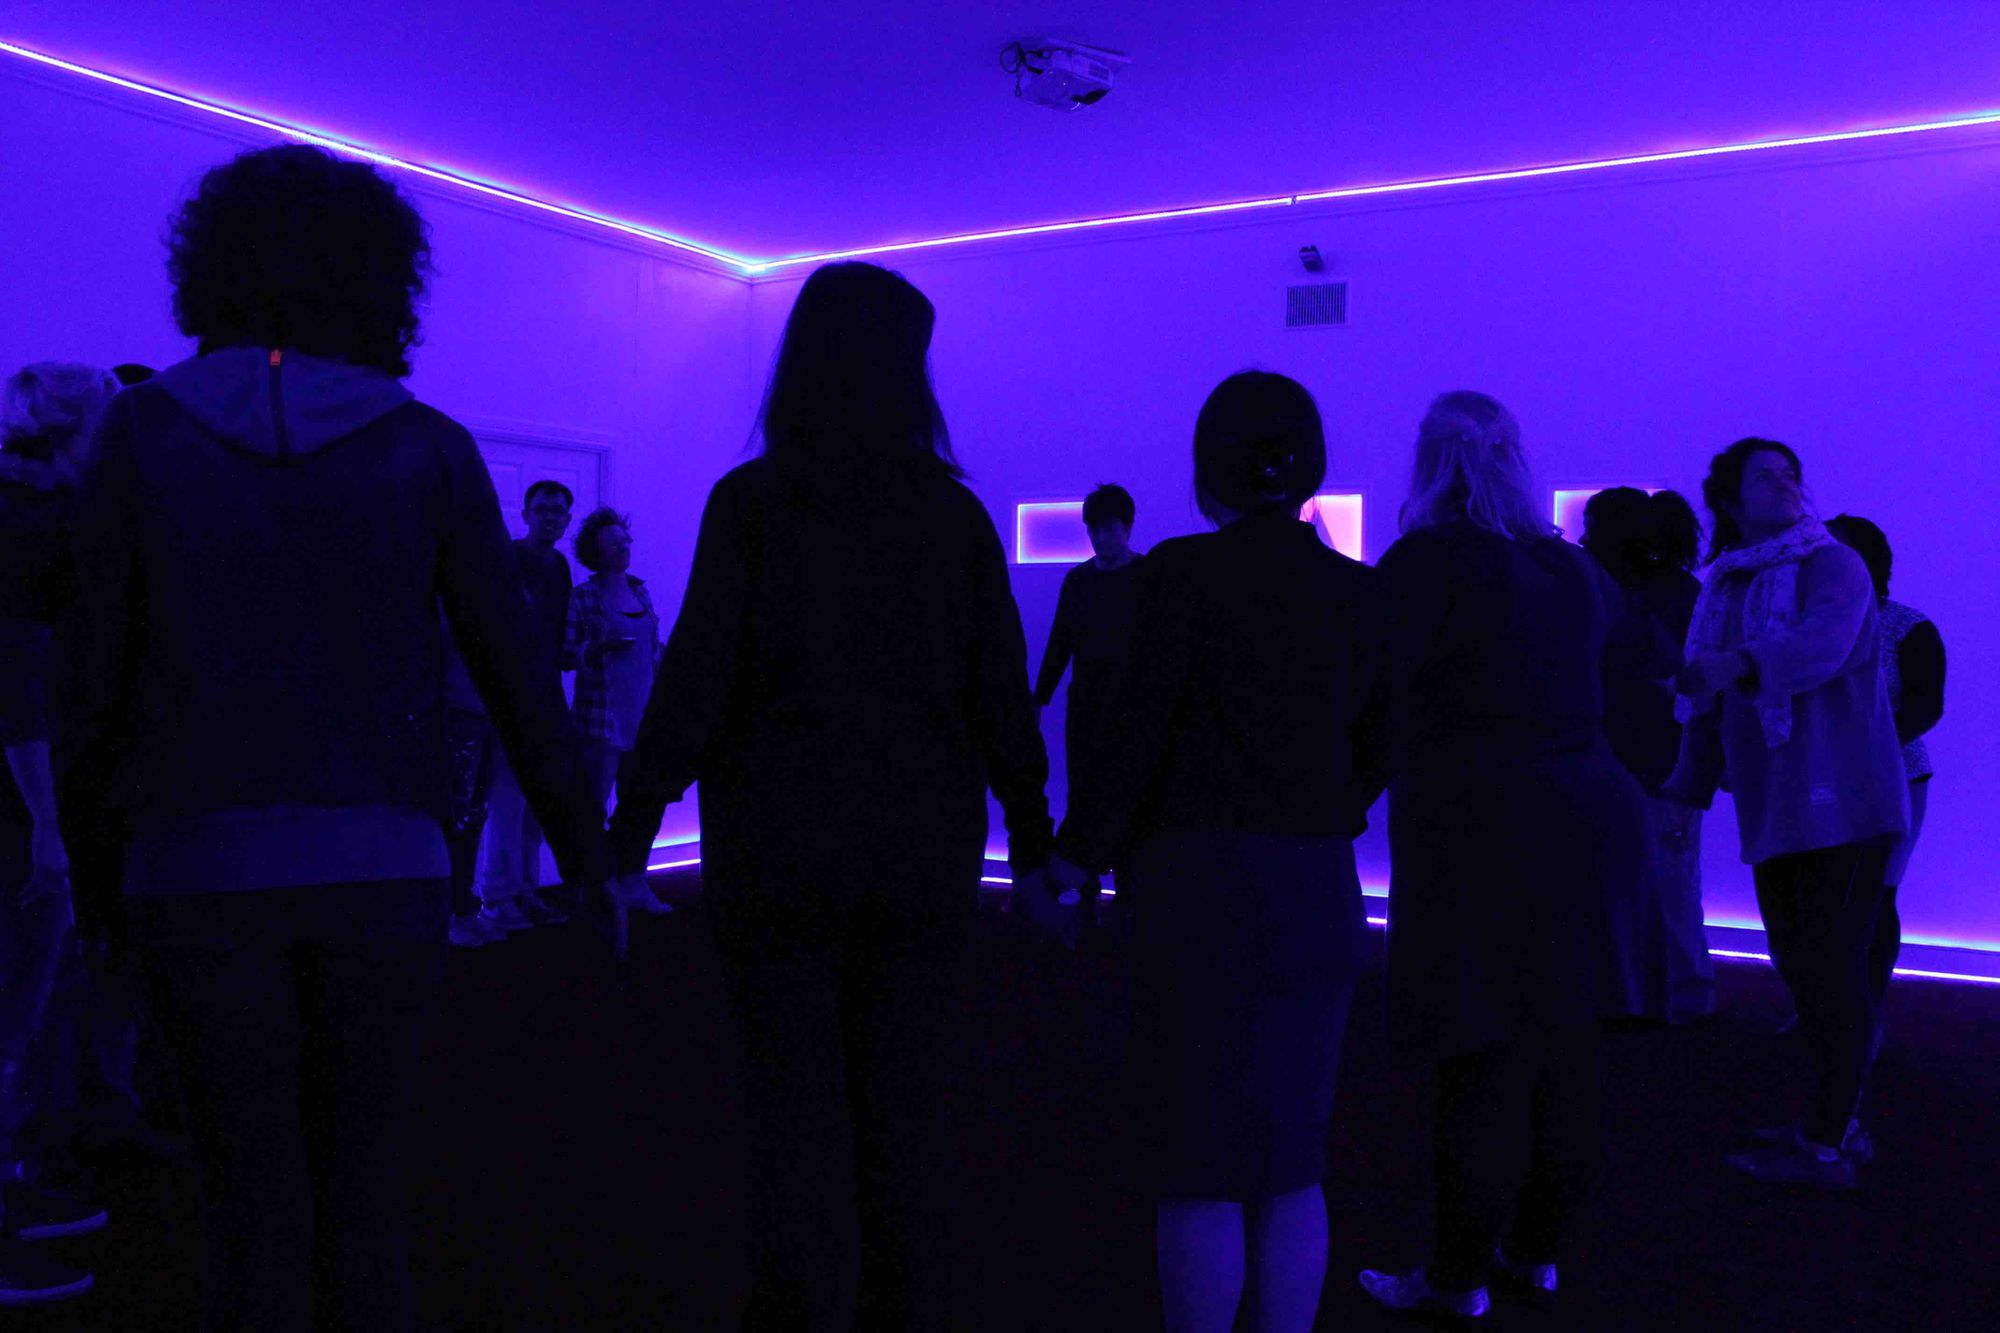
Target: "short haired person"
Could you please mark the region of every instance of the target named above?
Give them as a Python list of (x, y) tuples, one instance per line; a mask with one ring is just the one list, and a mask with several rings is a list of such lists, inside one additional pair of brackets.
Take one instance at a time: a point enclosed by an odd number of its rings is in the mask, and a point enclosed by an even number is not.
[(416, 1059), (442, 970), (449, 913), (441, 605), (475, 685), (571, 879), (603, 882), (604, 835), (555, 679), (531, 669), (530, 626), (491, 481), (469, 432), (404, 388), (430, 256), (425, 224), (411, 203), (372, 166), (299, 144), (247, 152), (206, 174), (171, 222), (168, 262), (177, 321), (197, 355), (118, 395), (104, 417), (79, 491), (75, 554), (89, 586), (74, 617), (62, 712), (70, 792), (128, 821), (133, 833), (120, 884), (162, 1029), (175, 1051), (201, 1178), (204, 1328), (408, 1328), (413, 1318), (403, 1171)]
[[(1094, 556), (1069, 570), (1062, 582), (1057, 608), (1034, 689), (1039, 707), (1050, 705), (1066, 671), (1071, 679), (1065, 702), (1064, 740), (1069, 800), (1073, 806), (1084, 800), (1102, 772), (1107, 750), (1119, 744), (1110, 727), (1111, 695), (1127, 663), (1137, 602), (1137, 574), (1141, 555), (1130, 546), (1137, 506), (1122, 486), (1103, 483), (1085, 498), (1081, 515)], [(1094, 919), (1086, 905), (1086, 920)]]
[[(491, 771), (474, 891), (487, 908), (486, 924), (509, 930), (561, 921), (574, 903), (559, 905), (539, 897), (543, 839), (541, 829), (490, 729), (486, 749)], [(559, 679), (561, 652), (573, 579), (570, 564), (557, 545), (569, 529), (575, 496), (565, 484), (551, 479), (533, 481), (523, 496), (521, 515), (526, 532), (512, 543), (533, 619), (536, 670)]]

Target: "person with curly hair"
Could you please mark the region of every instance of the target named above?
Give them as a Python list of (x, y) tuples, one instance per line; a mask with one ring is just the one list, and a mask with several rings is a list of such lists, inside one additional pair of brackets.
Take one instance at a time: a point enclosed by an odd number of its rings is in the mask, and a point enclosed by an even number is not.
[[(209, 172), (172, 220), (169, 261), (176, 319), (198, 354), (121, 393), (107, 413), (79, 490), (75, 552), (91, 583), (79, 601), (64, 709), (71, 817), (124, 819), (133, 832), (117, 890), (180, 1072), (202, 1184), (203, 1327), (401, 1329), (414, 1321), (401, 1172), (416, 1058), (443, 967), (449, 909), (444, 621), (568, 879), (585, 886), (606, 880), (601, 808), (593, 801), (557, 681), (534, 667), (533, 622), (491, 480), (470, 433), (404, 388), (431, 251), (422, 217), (375, 168), (303, 145), (250, 151)], [(623, 916), (598, 894), (592, 900), (615, 941)]]

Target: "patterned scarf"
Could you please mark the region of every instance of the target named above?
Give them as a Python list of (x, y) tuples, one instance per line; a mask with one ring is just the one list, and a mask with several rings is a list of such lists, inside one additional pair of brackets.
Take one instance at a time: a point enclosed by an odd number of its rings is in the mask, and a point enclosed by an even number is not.
[[(1742, 643), (1755, 643), (1772, 630), (1795, 622), (1799, 612), (1797, 585), (1799, 567), (1810, 554), (1834, 542), (1819, 520), (1809, 515), (1780, 534), (1755, 545), (1728, 551), (1712, 563), (1697, 603), (1686, 647), (1687, 655), (1725, 650), (1729, 599), (1724, 585), (1739, 573), (1750, 577), (1742, 611)], [(1792, 725), (1792, 698), (1760, 691), (1756, 704), (1767, 746), (1774, 748), (1789, 741)], [(1684, 723), (1718, 706), (1719, 696), (1696, 699), (1683, 696), (1676, 701), (1676, 716)]]

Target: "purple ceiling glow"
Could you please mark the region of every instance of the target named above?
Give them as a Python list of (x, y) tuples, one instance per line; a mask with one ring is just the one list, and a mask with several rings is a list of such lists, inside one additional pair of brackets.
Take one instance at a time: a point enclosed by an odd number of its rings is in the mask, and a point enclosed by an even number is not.
[(560, 217), (709, 261), (740, 276), (751, 277), (838, 260), (923, 251), (937, 248), (1370, 197), (1545, 178), (1822, 145), (1941, 133), (2000, 124), (2000, 111), (1873, 126), (1398, 181), (1358, 184), (1314, 191), (1077, 218), (760, 259), (590, 209), (554, 202), (520, 189), (485, 183), (471, 174), (388, 153), (348, 138), (310, 130), (273, 116), (257, 115), (0, 39), (0, 54), (288, 139), (310, 143), (516, 207)]

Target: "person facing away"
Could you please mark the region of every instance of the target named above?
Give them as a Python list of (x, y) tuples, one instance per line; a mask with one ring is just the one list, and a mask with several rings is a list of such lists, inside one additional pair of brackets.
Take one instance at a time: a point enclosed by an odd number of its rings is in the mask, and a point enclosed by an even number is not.
[(1863, 559), (1833, 539), (1807, 508), (1800, 457), (1782, 442), (1746, 436), (1712, 458), (1702, 491), (1712, 519), (1708, 574), (1693, 620), (1678, 686), (1684, 726), (1678, 763), (1662, 794), (1693, 809), (1706, 809), (1726, 774), (1736, 808), (1743, 858), (1751, 866), (1773, 963), (1792, 994), (1815, 1074), (1803, 1121), (1758, 1133), (1758, 1146), (1724, 1158), (1730, 1169), (1759, 1181), (1840, 1190), (1855, 1184), (1855, 1169), (1873, 1156), (1858, 1116), (1876, 1046), (1878, 1007), (1869, 971), (1890, 855), (1909, 827), (1908, 784), (1881, 664), (1877, 597)]
[[(74, 957), (71, 866), (51, 760), (51, 641), (73, 606), (75, 579), (67, 554), (76, 477), (89, 433), (119, 385), (109, 373), (94, 366), (39, 361), (9, 376), (0, 390), (0, 621), (0, 740), (7, 766), (0, 774), (0, 1305), (39, 1304), (81, 1296), (95, 1284), (91, 1273), (67, 1265), (34, 1242), (40, 1237), (82, 1233), (103, 1227), (108, 1217), (95, 1203), (39, 1189), (16, 1141), (42, 1101), (37, 1089), (49, 1082), (45, 1054), (50, 1005), (66, 957)], [(77, 838), (82, 856), (90, 835)]]
[(187, 1101), (201, 1180), (206, 1328), (408, 1328), (413, 1321), (402, 1178), (414, 1064), (442, 966), (449, 906), (442, 609), (471, 677), (567, 872), (578, 883), (603, 881), (605, 844), (555, 679), (532, 670), (527, 611), (491, 482), (470, 434), (404, 388), (430, 250), (418, 211), (371, 166), (291, 144), (247, 153), (209, 172), (172, 220), (168, 261), (178, 326), (197, 341), (197, 355), (120, 394), (107, 412), (79, 492), (75, 549), (83, 584), (64, 673), (67, 781), (86, 821), (117, 816), (133, 830), (120, 885)]
[(1139, 901), (1133, 939), (1134, 1129), (1156, 1204), (1156, 1251), (1169, 1328), (1228, 1330), (1240, 1315), (1255, 1330), (1309, 1329), (1324, 1279), (1326, 1147), (1343, 1036), (1366, 931), (1352, 847), (1386, 770), (1389, 607), (1379, 574), (1327, 548), (1298, 514), (1325, 474), (1324, 428), (1310, 393), (1287, 377), (1252, 370), (1223, 380), (1203, 406), (1194, 431), (1195, 496), (1216, 531), (1162, 542), (1139, 565), (1131, 658), (1109, 720), (1116, 735), (1099, 780), (1072, 795), (1050, 874), (1071, 889), (1114, 862), (1130, 868), (1124, 888)]
[(1647, 674), (1613, 660), (1606, 663), (1604, 730), (1613, 752), (1638, 781), (1645, 795), (1644, 877), (1637, 928), (1624, 937), (1631, 948), (1618, 970), (1629, 1013), (1652, 1021), (1687, 1022), (1713, 1011), (1714, 977), (1701, 900), (1699, 823), (1685, 820), (1681, 806), (1658, 795), (1678, 756), (1680, 725), (1675, 715), (1675, 676), (1701, 584), (1689, 571), (1699, 558), (1699, 527), (1691, 507), (1677, 492), (1620, 487), (1597, 492), (1587, 503), (1581, 545), (1593, 555), (1630, 601), (1630, 611), (1666, 648)]
[(665, 806), (700, 780), (704, 895), (743, 1045), (749, 1147), (752, 1292), (746, 1328), (951, 1328), (951, 1145), (945, 1109), (958, 981), (983, 866), (989, 784), (1004, 808), (1015, 872), (1038, 872), (1047, 854), (1046, 759), (1027, 677), (1026, 648), (1001, 544), (985, 508), (962, 482), (928, 372), (934, 307), (901, 276), (865, 263), (837, 263), (813, 271), (789, 315), (761, 414), (762, 454), (725, 475), (708, 496), (685, 593), (634, 749), (622, 763), (610, 838), (620, 873), (641, 876)]
[(1433, 1138), (1436, 1232), (1430, 1264), (1404, 1272), (1363, 1271), (1361, 1285), (1386, 1308), (1472, 1317), (1487, 1310), (1490, 1283), (1552, 1293), (1563, 1236), (1592, 1181), (1602, 1144), (1598, 1026), (1620, 1007), (1609, 974), (1639, 891), (1640, 791), (1602, 737), (1606, 654), (1646, 657), (1646, 639), (1630, 623), (1622, 593), (1589, 555), (1561, 538), (1542, 513), (1513, 413), (1485, 393), (1454, 391), (1434, 399), (1419, 426), (1411, 488), (1401, 511), (1402, 535), (1379, 561), (1391, 602), (1399, 757), (1389, 791), (1390, 889), (1387, 1001), (1391, 1040), (1402, 1054), (1437, 1066)]
[(1128, 658), (1136, 606), (1137, 571), (1141, 556), (1129, 545), (1137, 508), (1125, 488), (1103, 483), (1084, 499), (1082, 517), (1095, 555), (1066, 573), (1035, 687), (1036, 703), (1044, 708), (1051, 704), (1066, 672), (1071, 678), (1065, 704), (1064, 740), (1069, 798), (1073, 806), (1100, 776), (1107, 752), (1120, 742), (1109, 730), (1110, 697)]
[(1869, 963), (1876, 1005), (1883, 1004), (1900, 950), (1902, 927), (1897, 897), (1925, 820), (1934, 770), (1925, 737), (1943, 716), (1946, 673), (1945, 645), (1935, 624), (1921, 612), (1890, 598), (1893, 551), (1883, 531), (1868, 519), (1844, 513), (1826, 523), (1828, 533), (1862, 557), (1874, 586), (1881, 628), (1882, 671), (1909, 784), (1910, 832), (1896, 844), (1884, 874), (1883, 898)]

